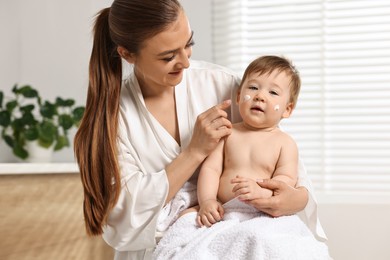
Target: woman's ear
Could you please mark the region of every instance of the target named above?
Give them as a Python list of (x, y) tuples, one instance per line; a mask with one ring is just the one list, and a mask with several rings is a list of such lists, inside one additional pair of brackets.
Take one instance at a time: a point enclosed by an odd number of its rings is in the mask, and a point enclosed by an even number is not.
[(121, 46), (118, 46), (117, 49), (118, 54), (124, 59), (128, 62), (132, 64), (135, 63), (135, 56), (134, 54), (127, 51), (127, 49)]

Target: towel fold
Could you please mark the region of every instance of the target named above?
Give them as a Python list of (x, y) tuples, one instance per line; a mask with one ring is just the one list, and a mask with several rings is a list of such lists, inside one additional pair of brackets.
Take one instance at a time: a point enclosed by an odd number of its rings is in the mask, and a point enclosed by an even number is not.
[(196, 212), (186, 214), (177, 220), (166, 232), (158, 244), (154, 253), (153, 259), (194, 259), (198, 260), (227, 259), (237, 260), (241, 259), (250, 260), (268, 259), (309, 260), (320, 260), (331, 259), (326, 244), (315, 239), (313, 235), (304, 223), (296, 215), (274, 218), (258, 211), (251, 206), (241, 202), (237, 199), (233, 199), (223, 205), (225, 209), (224, 219), (209, 228), (205, 227), (198, 227), (196, 223)]
[(182, 211), (197, 204), (197, 190), (196, 185), (190, 182), (186, 182), (184, 186), (183, 186), (172, 200), (163, 208), (158, 217), (157, 232), (165, 232), (176, 220), (181, 211)]

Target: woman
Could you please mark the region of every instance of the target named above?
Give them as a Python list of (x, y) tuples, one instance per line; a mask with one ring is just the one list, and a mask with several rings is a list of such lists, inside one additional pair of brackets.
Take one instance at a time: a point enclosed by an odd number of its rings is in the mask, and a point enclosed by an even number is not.
[[(219, 141), (231, 133), (231, 121), (236, 121), (237, 109), (228, 110), (232, 96), (239, 84), (239, 78), (224, 68), (212, 64), (189, 61), (192, 51), (193, 35), (186, 16), (178, 0), (117, 0), (108, 8), (102, 10), (97, 17), (94, 29), (94, 39), (89, 71), (89, 87), (85, 114), (75, 138), (75, 153), (79, 165), (84, 191), (84, 212), (87, 234), (92, 235), (102, 235), (106, 242), (115, 249), (115, 259), (149, 259), (156, 243), (155, 237), (157, 225), (169, 218), (174, 219), (169, 209), (174, 197), (183, 186), (196, 181), (197, 168), (217, 145)], [(278, 182), (262, 182), (261, 187), (273, 189), (275, 196), (267, 200), (253, 200), (252, 204), (258, 209), (275, 216), (295, 213), (303, 209), (307, 203), (316, 205), (305, 187), (293, 188)], [(122, 58), (134, 66), (130, 75), (122, 82)], [(167, 215), (159, 218), (162, 208)], [(312, 217), (316, 218), (315, 206)]]

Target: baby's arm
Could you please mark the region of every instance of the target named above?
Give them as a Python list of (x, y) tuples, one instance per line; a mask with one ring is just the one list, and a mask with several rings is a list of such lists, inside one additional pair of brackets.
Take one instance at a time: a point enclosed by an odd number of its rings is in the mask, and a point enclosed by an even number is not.
[(197, 220), (199, 225), (201, 226), (205, 225), (209, 227), (213, 224), (219, 221), (223, 218), (224, 211), (222, 205), (217, 200), (217, 196), (219, 184), (220, 177), (222, 173), (223, 169), (223, 153), (224, 141), (221, 140), (220, 142), (213, 152), (207, 157), (202, 166), (199, 174), (197, 190), (199, 206), (200, 206), (198, 215)]
[(293, 187), (294, 187), (297, 181), (298, 175), (298, 160), (299, 162), (298, 153), (298, 149), (295, 141), (289, 136), (285, 134), (278, 162), (277, 163), (276, 168), (273, 174), (272, 179), (284, 182)]
[(231, 184), (235, 184), (232, 191), (236, 197), (241, 200), (246, 201), (261, 198), (268, 198), (272, 196), (273, 194), (272, 190), (262, 188), (257, 184), (257, 180), (255, 180), (237, 175), (236, 177), (231, 180)]

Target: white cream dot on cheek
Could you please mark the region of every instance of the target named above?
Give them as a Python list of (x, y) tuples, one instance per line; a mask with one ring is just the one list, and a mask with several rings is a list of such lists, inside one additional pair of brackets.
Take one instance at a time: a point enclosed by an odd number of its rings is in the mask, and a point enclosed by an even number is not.
[(251, 96), (247, 95), (244, 96), (244, 101), (247, 101), (251, 99)]
[(274, 108), (275, 111), (277, 111), (281, 108), (280, 107), (279, 105), (275, 105)]

